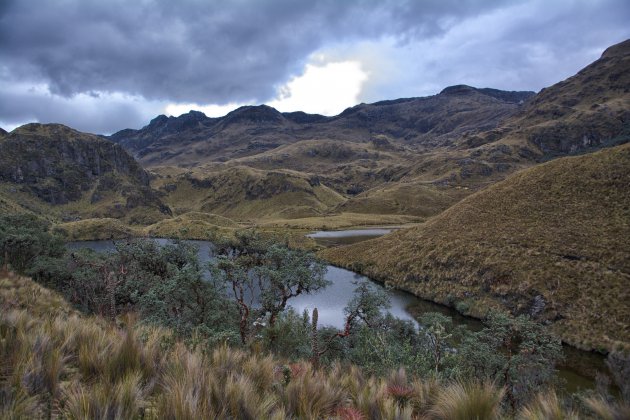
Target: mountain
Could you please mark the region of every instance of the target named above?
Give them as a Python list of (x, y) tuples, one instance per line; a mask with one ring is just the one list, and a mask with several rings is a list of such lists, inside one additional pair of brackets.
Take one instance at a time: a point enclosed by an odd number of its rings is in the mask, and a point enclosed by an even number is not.
[[(190, 169), (199, 178), (221, 178), (225, 184), (234, 185), (233, 191), (245, 191), (250, 188), (251, 174), (268, 180), (288, 179), (290, 184), (299, 179), (308, 180), (317, 178), (319, 183), (315, 190), (271, 200), (257, 213), (259, 218), (290, 218), (343, 213), (402, 214), (421, 217), (435, 215), (468, 194), (466, 190), (404, 178), (412, 168), (431, 153), (450, 153), (465, 133), (476, 133), (497, 127), (499, 123), (516, 112), (534, 92), (511, 92), (459, 86), (446, 89), (440, 94), (424, 98), (409, 98), (358, 105), (334, 117), (299, 113), (282, 113), (266, 105), (242, 107), (221, 118), (208, 118), (196, 111), (177, 117), (158, 116), (147, 126), (139, 130), (122, 130), (109, 138), (124, 146), (157, 175), (153, 187), (160, 188), (162, 183), (189, 185), (189, 179), (158, 180), (162, 173), (160, 166), (177, 166)], [(207, 203), (201, 204), (198, 194), (180, 195), (178, 206), (201, 212), (210, 207), (224, 216), (251, 218), (255, 213), (249, 201), (237, 198), (229, 205), (212, 206)], [(392, 204), (409, 193), (418, 199), (400, 205)], [(268, 195), (277, 190), (274, 182), (263, 182)], [(171, 191), (164, 191), (164, 200), (173, 204), (176, 195)], [(380, 188), (379, 193), (368, 195), (373, 188)], [(173, 171), (175, 177), (183, 176), (181, 171)], [(357, 202), (345, 203), (357, 195)], [(238, 210), (238, 202), (246, 206)]]
[[(524, 105), (520, 112), (506, 120), (498, 130), (501, 134), (501, 144), (528, 143), (534, 145), (546, 158), (594, 150), (598, 148), (624, 143), (630, 140), (630, 39), (605, 49), (601, 58), (583, 69), (574, 76), (543, 90)], [(477, 138), (470, 139), (471, 143), (493, 141), (494, 133), (487, 133)]]
[[(572, 77), (539, 92), (515, 92), (459, 85), (448, 87), (436, 95), (422, 98), (404, 98), (354, 106), (333, 117), (307, 114), (302, 112), (282, 113), (266, 105), (241, 107), (220, 118), (209, 118), (196, 110), (178, 117), (159, 116), (140, 130), (123, 130), (109, 137), (129, 150), (145, 167), (155, 172), (154, 186), (158, 188), (165, 182), (187, 184), (187, 179), (160, 180), (162, 166), (174, 166), (193, 171), (198, 178), (219, 178), (240, 192), (250, 188), (246, 172), (267, 179), (277, 179), (277, 173), (291, 174), (291, 180), (318, 178), (320, 185), (337, 194), (336, 199), (313, 202), (311, 194), (302, 196), (293, 204), (284, 199), (270, 200), (262, 213), (266, 219), (282, 215), (324, 215), (350, 213), (402, 215), (424, 218), (438, 214), (466, 196), (504, 179), (512, 173), (557, 157), (587, 152), (627, 142), (630, 138), (630, 40), (608, 48), (599, 59)], [(200, 199), (181, 195), (180, 207), (203, 211)], [(212, 206), (224, 216), (253, 214), (226, 206)], [(173, 203), (173, 192), (163, 191), (165, 201)], [(313, 207), (311, 212), (295, 211), (295, 207)], [(236, 198), (248, 209), (252, 203)], [(172, 171), (176, 178), (187, 171)], [(267, 182), (270, 194), (276, 188)]]
[(146, 126), (139, 130), (126, 129), (113, 134), (110, 139), (122, 145), (139, 158), (144, 165), (183, 165), (188, 166), (215, 161), (225, 161), (254, 155), (304, 140), (330, 140), (348, 142), (369, 143), (375, 136), (384, 135), (390, 140), (415, 147), (432, 147), (436, 145), (448, 145), (464, 132), (487, 130), (493, 128), (504, 118), (514, 113), (519, 107), (518, 103), (532, 96), (534, 92), (505, 92), (488, 89), (478, 89), (460, 86), (458, 91), (446, 89), (440, 94), (424, 98), (412, 98), (357, 105), (334, 117), (326, 117), (298, 112), (282, 113), (266, 105), (241, 107), (220, 118), (208, 118), (200, 112), (192, 111), (179, 117), (158, 116)]
[(619, 343), (630, 346), (630, 308), (627, 304), (630, 298), (630, 143), (581, 156), (561, 158), (518, 172), (505, 180), (470, 196), (418, 227), (407, 229), (354, 245), (326, 250), (322, 255), (335, 264), (352, 268), (372, 277), (408, 290), (419, 296), (452, 306), (467, 314), (483, 316), (487, 308), (500, 308), (516, 314), (526, 313), (551, 326), (568, 343), (586, 349), (610, 350)]
[(0, 137), (0, 194), (4, 202), (56, 219), (70, 220), (87, 217), (108, 217), (123, 218), (130, 223), (147, 223), (166, 217), (170, 212), (150, 187), (150, 176), (122, 147), (98, 136), (79, 132), (60, 124), (26, 124)]

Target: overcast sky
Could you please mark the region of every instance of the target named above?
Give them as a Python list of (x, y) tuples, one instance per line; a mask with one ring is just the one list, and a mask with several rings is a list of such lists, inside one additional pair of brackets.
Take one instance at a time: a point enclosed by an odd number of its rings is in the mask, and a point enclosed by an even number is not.
[(158, 114), (176, 115), (198, 108), (210, 116), (220, 116), (241, 105), (267, 103), (282, 111), (302, 111), (332, 115), (361, 102), (435, 94), (448, 85), (459, 84), (513, 90), (538, 90), (568, 77), (599, 57), (606, 47), (630, 38), (630, 1), (626, 0), (505, 0), (399, 0), (374, 1), (326, 0), (163, 0), (0, 0), (0, 126), (8, 130), (27, 122), (59, 122), (87, 132), (110, 133), (126, 128), (140, 128)]

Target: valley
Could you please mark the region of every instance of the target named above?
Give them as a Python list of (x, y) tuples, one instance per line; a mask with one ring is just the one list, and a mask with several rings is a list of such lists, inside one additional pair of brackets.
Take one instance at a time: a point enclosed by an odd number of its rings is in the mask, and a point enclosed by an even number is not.
[(300, 113), (281, 113), (266, 105), (242, 107), (220, 118), (209, 118), (196, 110), (178, 117), (158, 116), (140, 130), (125, 129), (107, 137), (82, 133), (60, 125), (29, 124), (0, 136), (0, 208), (7, 213), (24, 212), (38, 215), (54, 223), (54, 231), (71, 240), (153, 237), (200, 239), (231, 236), (242, 229), (253, 228), (298, 247), (316, 250), (323, 247), (307, 235), (311, 231), (390, 226), (406, 227), (382, 238), (345, 248), (324, 249), (319, 254), (338, 265), (351, 268), (431, 300), (454, 307), (470, 316), (482, 317), (490, 306), (516, 313), (528, 312), (552, 327), (566, 342), (584, 349), (606, 351), (629, 342), (629, 315), (624, 308), (629, 269), (628, 192), (630, 165), (627, 146), (616, 146), (630, 140), (630, 40), (606, 49), (601, 58), (571, 78), (538, 92), (511, 92), (457, 85), (431, 97), (399, 99), (355, 106), (333, 117)]
[(102, 2), (34, 0), (2, 2), (0, 13), (0, 419), (85, 419), (568, 420), (630, 419), (630, 25), (630, 3), (622, 0), (489, 2), (485, 1), (181, 1)]

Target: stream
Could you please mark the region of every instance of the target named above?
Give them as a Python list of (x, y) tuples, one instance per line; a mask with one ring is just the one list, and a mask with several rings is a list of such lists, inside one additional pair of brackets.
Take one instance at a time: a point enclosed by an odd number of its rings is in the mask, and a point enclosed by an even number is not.
[[(345, 269), (329, 265), (325, 277), (333, 284), (314, 294), (298, 296), (290, 301), (290, 305), (300, 314), (305, 310), (311, 312), (314, 307), (318, 308), (320, 325), (331, 325), (338, 328), (343, 328), (344, 318), (343, 309), (351, 298), (358, 282), (372, 282), (377, 288), (384, 289), (390, 298), (391, 304), (389, 312), (393, 315), (404, 320), (410, 320), (417, 324), (417, 318), (425, 312), (439, 312), (452, 318), (454, 326), (463, 325), (472, 330), (479, 330), (484, 326), (479, 320), (463, 316), (453, 309), (445, 306), (421, 299), (407, 292), (386, 288), (366, 277)], [(595, 372), (608, 372), (604, 362), (604, 357), (596, 353), (581, 351), (569, 346), (563, 346), (565, 359), (559, 369), (559, 375), (565, 382), (566, 391), (573, 392), (583, 389), (591, 389), (595, 387)], [(328, 231), (317, 232), (308, 235), (324, 246), (337, 246), (377, 237), (389, 233), (393, 229), (368, 229), (364, 230)], [(67, 245), (69, 249), (90, 248), (96, 251), (103, 252), (115, 250), (114, 242), (109, 240), (72, 242)], [(211, 259), (212, 244), (207, 241), (192, 241), (198, 248), (198, 257), (203, 264)], [(161, 244), (167, 243), (168, 239), (154, 239)]]

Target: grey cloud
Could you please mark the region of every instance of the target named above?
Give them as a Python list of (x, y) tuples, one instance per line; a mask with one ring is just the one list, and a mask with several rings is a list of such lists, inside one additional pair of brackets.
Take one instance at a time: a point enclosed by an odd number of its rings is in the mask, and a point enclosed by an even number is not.
[[(437, 93), (446, 86), (462, 83), (480, 87), (490, 87), (509, 90), (538, 90), (563, 80), (598, 58), (605, 48), (630, 37), (630, 3), (624, 0), (613, 0), (593, 2), (579, 1), (562, 1), (554, 2), (535, 0), (503, 8), (497, 8), (492, 15), (466, 21), (465, 37), (461, 35), (461, 28), (455, 26), (440, 36), (428, 41), (421, 39), (408, 47), (407, 55), (414, 57), (405, 61), (407, 67), (397, 80), (383, 80), (377, 79), (368, 81), (360, 99), (369, 102), (396, 97), (426, 95)], [(398, 56), (394, 56), (391, 61), (404, 61)]]
[(155, 1), (133, 2), (117, 0), (61, 1), (13, 1), (2, 11), (0, 35), (0, 58), (9, 71), (49, 83), (53, 93), (66, 96), (87, 91), (118, 91), (141, 95), (146, 98), (205, 103), (223, 103), (231, 101), (264, 101), (273, 96), (278, 85), (297, 72), (308, 55), (328, 42), (338, 42), (355, 38), (377, 38), (384, 35), (395, 36), (402, 40), (443, 33), (445, 23), (498, 6), (498, 2), (483, 1), (447, 2), (443, 1), (357, 2), (325, 0), (317, 1)]
[(0, 84), (3, 93), (0, 96), (0, 126), (4, 125), (5, 129), (12, 125), (35, 121), (43, 123), (62, 123), (78, 130), (100, 134), (110, 134), (125, 127), (141, 127), (150, 119), (161, 112), (164, 104), (154, 103), (121, 97), (114, 97), (101, 95), (97, 98), (87, 95), (76, 96), (70, 99), (40, 91), (30, 91), (16, 92)]
[[(374, 74), (366, 84), (361, 99), (367, 101), (436, 93), (447, 85), (461, 83), (508, 89), (539, 89), (570, 75), (597, 57), (603, 48), (630, 36), (630, 4), (625, 0), (546, 0), (451, 0), (354, 0), (250, 0), (217, 1), (193, 0), (106, 0), (0, 0), (0, 122), (15, 123), (32, 119), (62, 122), (91, 132), (110, 132), (126, 127), (141, 127), (168, 102), (215, 104), (247, 102), (260, 103), (271, 100), (289, 77), (300, 73), (311, 52), (362, 43), (395, 43), (386, 67), (397, 70), (395, 75)], [(49, 86), (50, 95), (15, 88), (15, 86)], [(452, 36), (463, 27), (472, 34), (468, 40)], [(110, 95), (115, 92), (136, 96), (139, 101), (129, 101)], [(502, 20), (487, 23), (482, 17), (495, 14)], [(474, 27), (477, 18), (484, 26)]]

